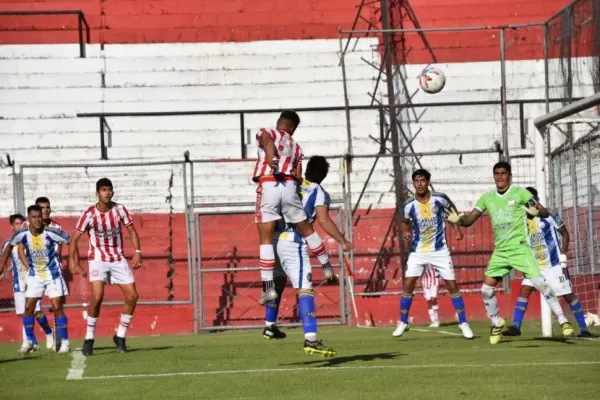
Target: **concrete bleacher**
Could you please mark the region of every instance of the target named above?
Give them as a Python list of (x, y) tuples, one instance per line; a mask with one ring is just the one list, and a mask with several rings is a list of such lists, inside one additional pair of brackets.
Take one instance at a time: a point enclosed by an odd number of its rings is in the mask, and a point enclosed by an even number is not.
[[(339, 63), (339, 43), (334, 39), (293, 41), (234, 43), (107, 45), (102, 51), (98, 45), (88, 45), (86, 59), (77, 58), (73, 45), (0, 46), (0, 134), (3, 139), (3, 152), (9, 152), (19, 164), (94, 163), (100, 159), (99, 118), (76, 118), (79, 112), (123, 112), (266, 109), (344, 106), (342, 72)], [(81, 172), (51, 168), (24, 169), (25, 201), (30, 201), (39, 195), (51, 193), (60, 213), (71, 214), (93, 199), (93, 180), (103, 176), (113, 177), (124, 201), (141, 211), (168, 212), (165, 201), (170, 173), (174, 173), (174, 207), (183, 210), (183, 174), (180, 167), (162, 166), (160, 172), (142, 167), (109, 167), (112, 163), (157, 160), (183, 160), (183, 153), (188, 150), (193, 159), (236, 158), (241, 157), (240, 120), (238, 113), (210, 115), (155, 117), (115, 117), (106, 119), (111, 131), (106, 168), (90, 168)], [(405, 131), (419, 134), (412, 144), (416, 152), (489, 149), (501, 140), (501, 113), (498, 105), (478, 106), (460, 107), (424, 107), (403, 111)], [(425, 65), (407, 65), (405, 69), (407, 90), (415, 103), (500, 100), (500, 62), (439, 64), (447, 76), (446, 88), (434, 96), (418, 90), (417, 75)], [(422, 165), (431, 170), (440, 190), (447, 191), (461, 207), (470, 208), (475, 194), (488, 187), (489, 168), (497, 158), (494, 154), (432, 157), (421, 158)], [(199, 202), (248, 202), (254, 199), (254, 187), (249, 178), (253, 162), (237, 164), (201, 164), (195, 171), (195, 194)], [(297, 136), (306, 154), (340, 155), (348, 151), (345, 111), (302, 112), (302, 123)], [(345, 57), (350, 105), (368, 105), (378, 71), (363, 61), (379, 63), (376, 39), (362, 39)], [(508, 99), (543, 98), (543, 62), (522, 60), (507, 62)], [(354, 154), (376, 154), (380, 146), (370, 137), (379, 138), (379, 116), (376, 110), (351, 111), (351, 126)], [(381, 159), (368, 184), (360, 207), (393, 207), (394, 201), (391, 159)], [(249, 157), (254, 154), (253, 134), (259, 127), (273, 125), (278, 113), (248, 113), (244, 114)], [(354, 164), (351, 179), (354, 200), (363, 187), (375, 159), (359, 159)], [(512, 151), (520, 148), (520, 123), (517, 105), (508, 105), (509, 145)], [(332, 176), (326, 183), (334, 198), (342, 198), (338, 159), (332, 161)], [(527, 104), (524, 109), (529, 128), (534, 117), (545, 112), (544, 104)], [(12, 177), (1, 174), (0, 184), (12, 187)], [(376, 97), (382, 102), (388, 101), (381, 92), (385, 82), (381, 82)], [(591, 78), (588, 86), (583, 84), (580, 95), (590, 94)], [(43, 182), (46, 176), (54, 176), (50, 185)]]

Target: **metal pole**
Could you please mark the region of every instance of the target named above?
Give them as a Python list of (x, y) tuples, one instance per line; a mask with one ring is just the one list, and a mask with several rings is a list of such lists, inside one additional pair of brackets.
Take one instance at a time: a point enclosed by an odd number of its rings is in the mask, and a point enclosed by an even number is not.
[(241, 150), (241, 158), (243, 159), (247, 158), (247, 152), (245, 140), (245, 116), (243, 112), (240, 112), (240, 130)]
[[(569, 136), (570, 153), (571, 178), (570, 185), (572, 185), (573, 209), (573, 216), (574, 250), (576, 273), (579, 273), (580, 269), (580, 252), (579, 245), (580, 237), (578, 211), (578, 185), (575, 155), (575, 148), (573, 134)], [(572, 128), (568, 130), (572, 133)]]
[[(549, 71), (549, 49), (550, 43), (548, 22), (543, 25), (544, 35), (543, 45), (544, 63), (545, 98), (545, 111), (547, 115), (550, 111), (550, 94)], [(546, 154), (548, 155), (549, 177), (549, 187), (554, 188), (554, 170), (552, 166), (551, 147), (551, 132), (548, 128), (544, 136), (546, 148)], [(550, 192), (548, 202), (554, 207), (556, 206), (554, 198), (555, 194), (553, 189)]]
[(188, 267), (189, 296), (193, 306), (193, 332), (198, 334), (197, 323), (197, 313), (196, 315), (197, 305), (196, 300), (194, 295), (195, 291), (194, 277), (194, 259), (193, 254), (195, 249), (193, 245), (194, 241), (194, 233), (191, 225), (192, 223), (190, 216), (190, 209), (187, 191), (188, 191), (187, 182), (187, 161), (183, 161), (183, 178), (184, 200), (185, 218), (187, 234)]
[(568, 116), (575, 114), (599, 104), (600, 104), (600, 92), (593, 95), (574, 102), (535, 119), (534, 124), (539, 131), (543, 132), (546, 125)]
[(101, 155), (101, 159), (103, 160), (107, 160), (108, 158), (107, 154), (107, 150), (105, 142), (105, 130), (104, 117), (100, 117), (100, 137)]
[[(346, 314), (346, 299), (345, 274), (345, 270), (344, 253), (342, 247), (338, 244), (339, 273), (340, 299), (340, 315), (342, 324), (346, 324), (347, 315)], [(343, 230), (342, 221), (342, 210), (338, 208), (337, 213), (337, 225), (339, 230), (342, 231)]]
[(342, 70), (342, 79), (344, 96), (345, 112), (346, 119), (347, 137), (347, 151), (348, 155), (352, 156), (352, 144), (351, 125), (351, 121), (349, 100), (347, 87), (347, 83), (345, 61), (345, 53), (343, 47), (343, 42), (341, 32), (339, 35), (340, 57), (340, 63)]
[(197, 255), (197, 273), (198, 290), (196, 291), (198, 298), (197, 303), (198, 301), (199, 308), (198, 317), (200, 321), (200, 329), (204, 331), (205, 325), (204, 304), (204, 300), (202, 260), (202, 252), (201, 229), (201, 223), (199, 214), (194, 214), (194, 220), (196, 225)]
[(86, 56), (86, 52), (83, 33), (83, 14), (80, 10), (77, 15), (78, 23), (78, 36), (79, 42), (80, 58), (85, 58)]
[(501, 62), (501, 108), (502, 130), (503, 155), (504, 161), (509, 161), (509, 150), (507, 113), (506, 96), (506, 68), (505, 31), (503, 27), (500, 31), (500, 41), (501, 47), (500, 52)]
[(590, 255), (591, 274), (595, 274), (595, 267), (594, 226), (594, 196), (595, 188), (592, 181), (592, 148), (591, 144), (592, 138), (592, 134), (596, 129), (590, 129), (589, 134), (589, 139), (587, 143), (586, 156), (587, 178), (588, 207), (588, 240)]
[[(394, 50), (389, 32), (385, 32), (383, 36), (384, 47), (386, 50), (385, 64), (388, 101), (390, 105), (395, 104), (394, 71), (392, 63), (392, 58)], [(394, 180), (396, 211), (400, 208), (405, 199), (403, 187), (404, 183), (403, 171), (401, 166), (399, 157), (392, 158)], [(400, 152), (397, 114), (397, 110), (394, 106), (388, 109), (391, 132), (392, 151), (395, 155)], [(390, 13), (388, 0), (381, 0), (381, 6), (382, 26), (384, 30), (389, 29), (389, 23)], [(398, 240), (400, 245), (399, 250), (401, 259), (403, 259), (404, 250), (403, 247), (402, 233), (397, 229)], [(394, 217), (398, 227), (400, 227), (399, 214), (396, 212)]]

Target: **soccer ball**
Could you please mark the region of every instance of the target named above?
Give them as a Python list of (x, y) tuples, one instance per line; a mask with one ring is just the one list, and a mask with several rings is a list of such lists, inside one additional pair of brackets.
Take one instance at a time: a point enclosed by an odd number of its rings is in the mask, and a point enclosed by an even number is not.
[(439, 69), (432, 67), (428, 67), (422, 71), (418, 78), (420, 86), (422, 90), (428, 93), (433, 94), (440, 92), (445, 86), (446, 80), (444, 73)]

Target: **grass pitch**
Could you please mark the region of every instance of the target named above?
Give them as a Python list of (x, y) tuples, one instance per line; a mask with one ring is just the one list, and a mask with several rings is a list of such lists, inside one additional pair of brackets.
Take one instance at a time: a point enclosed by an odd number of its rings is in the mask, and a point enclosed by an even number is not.
[[(600, 370), (600, 339), (589, 340), (540, 338), (540, 324), (526, 322), (522, 336), (493, 346), (489, 344), (489, 325), (482, 323), (471, 324), (476, 336), (473, 340), (462, 339), (456, 325), (447, 325), (437, 329), (415, 326), (401, 338), (391, 338), (391, 327), (370, 329), (323, 327), (319, 336), (339, 353), (333, 359), (307, 355), (302, 352), (303, 335), (301, 329), (287, 329), (288, 337), (280, 341), (264, 341), (260, 331), (230, 332), (183, 336), (128, 338), (130, 353), (119, 355), (110, 339), (97, 339), (94, 357), (84, 358), (78, 351), (70, 355), (59, 355), (44, 349), (24, 357), (16, 356), (17, 343), (0, 345), (1, 399), (43, 398), (52, 399), (162, 399), (319, 399), (432, 399), (533, 398), (537, 399), (598, 398)], [(81, 340), (76, 340), (73, 347), (81, 347)]]

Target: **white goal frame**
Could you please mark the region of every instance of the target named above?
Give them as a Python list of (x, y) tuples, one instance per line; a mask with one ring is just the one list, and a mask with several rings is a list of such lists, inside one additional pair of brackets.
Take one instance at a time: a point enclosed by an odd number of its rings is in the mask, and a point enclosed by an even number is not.
[[(535, 175), (536, 187), (541, 204), (546, 204), (547, 200), (547, 194), (545, 168), (545, 152), (544, 139), (548, 126), (560, 120), (559, 124), (570, 123), (600, 123), (600, 118), (573, 118), (569, 119), (568, 117), (595, 106), (600, 105), (600, 92), (585, 98), (539, 117), (534, 120), (534, 124), (538, 132), (534, 136), (535, 156)], [(552, 337), (552, 311), (540, 292), (541, 308), (542, 336), (547, 337)]]

